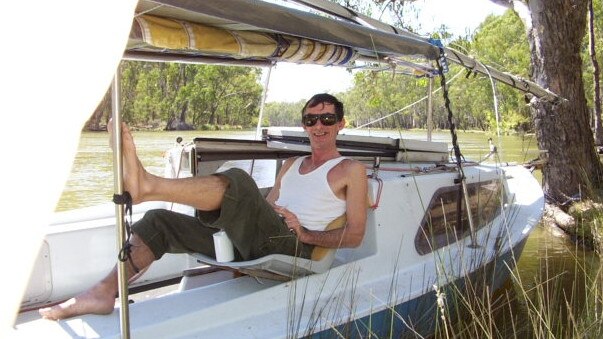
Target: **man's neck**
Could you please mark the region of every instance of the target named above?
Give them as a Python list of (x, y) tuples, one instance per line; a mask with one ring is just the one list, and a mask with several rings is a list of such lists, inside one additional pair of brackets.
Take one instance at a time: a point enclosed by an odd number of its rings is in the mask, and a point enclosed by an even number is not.
[(315, 166), (319, 166), (325, 162), (327, 161), (341, 156), (341, 155), (336, 148), (332, 148), (334, 149), (326, 150), (319, 150), (313, 149), (311, 154), (309, 158), (311, 163), (315, 165)]

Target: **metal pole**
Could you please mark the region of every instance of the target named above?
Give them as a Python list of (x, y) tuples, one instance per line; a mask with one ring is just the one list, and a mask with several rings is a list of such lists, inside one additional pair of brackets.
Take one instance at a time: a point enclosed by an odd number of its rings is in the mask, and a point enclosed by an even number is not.
[(498, 109), (498, 103), (496, 89), (496, 84), (494, 81), (493, 77), (488, 68), (484, 65), (482, 64), (486, 70), (488, 76), (490, 81), (493, 97), (493, 103), (496, 122), (496, 128), (498, 140), (500, 143), (500, 117)]
[(427, 141), (431, 141), (432, 139), (433, 122), (432, 113), (433, 115), (432, 94), (433, 89), (434, 77), (432, 76), (430, 77), (429, 78), (428, 93), (427, 102)]
[(274, 65), (275, 64), (271, 64), (268, 68), (266, 77), (263, 90), (260, 106), (260, 110), (256, 130), (256, 140), (259, 140), (261, 137), (261, 126), (263, 117), (263, 113), (269, 85), (271, 75), (271, 71)]
[[(118, 68), (112, 84), (112, 106), (113, 140), (113, 159), (114, 181), (114, 191), (117, 196), (123, 194), (123, 169), (122, 146), (120, 99), (120, 74)], [(120, 319), (121, 337), (125, 339), (130, 338), (129, 327), (128, 279), (127, 274), (126, 262), (117, 259), (118, 277), (118, 293), (120, 301)], [(116, 225), (117, 239), (117, 249), (122, 248), (126, 238), (126, 233), (124, 219), (124, 205), (120, 204), (115, 204)]]
[[(268, 68), (261, 99), (259, 115), (256, 130), (255, 140), (261, 139), (262, 135), (261, 127), (262, 123), (264, 108), (271, 75), (271, 71), (274, 65), (275, 64), (271, 64)], [(255, 159), (252, 159), (251, 164), (250, 173), (248, 173), (252, 176), (255, 164)], [(277, 171), (278, 174), (278, 168)]]
[(462, 181), (461, 182), (465, 203), (470, 230), (470, 234), (471, 244), (468, 246), (471, 248), (478, 248), (480, 247), (477, 242), (477, 236), (472, 215), (470, 196), (469, 197), (466, 180), (464, 176), (464, 172), (461, 170)]

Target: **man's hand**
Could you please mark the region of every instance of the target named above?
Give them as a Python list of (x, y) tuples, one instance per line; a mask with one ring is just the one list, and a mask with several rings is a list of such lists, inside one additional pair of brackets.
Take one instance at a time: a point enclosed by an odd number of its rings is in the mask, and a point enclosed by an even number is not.
[(274, 205), (274, 208), (277, 213), (282, 216), (283, 220), (291, 232), (299, 236), (301, 235), (304, 230), (297, 217), (295, 214), (284, 207), (280, 206)]

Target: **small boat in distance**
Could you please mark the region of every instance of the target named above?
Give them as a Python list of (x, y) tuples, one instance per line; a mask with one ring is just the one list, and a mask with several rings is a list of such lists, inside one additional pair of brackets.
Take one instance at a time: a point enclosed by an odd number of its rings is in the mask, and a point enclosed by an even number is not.
[[(339, 135), (337, 145), (342, 155), (364, 162), (369, 180), (369, 208), (365, 238), (359, 248), (330, 250), (308, 260), (275, 254), (251, 261), (226, 263), (198, 254), (167, 255), (154, 265), (131, 288), (144, 289), (177, 283), (176, 288), (159, 297), (138, 301), (129, 306), (130, 321), (127, 325), (132, 336), (143, 338), (337, 337), (398, 337), (434, 334), (441, 311), (454, 312), (454, 306), (441, 300), (481, 289), (497, 290), (510, 275), (529, 235), (542, 216), (544, 205), (543, 191), (531, 173), (519, 165), (495, 165), (460, 160), (458, 146), (453, 139), (454, 159), (450, 159), (447, 143), (396, 138), (353, 135)], [(393, 66), (392, 71), (430, 77), (443, 76), (447, 61), (456, 62), (538, 96), (556, 96), (534, 84), (493, 69), (457, 52), (451, 53), (437, 42), (402, 32), (333, 3), (318, 0), (296, 1), (322, 13), (299, 10), (262, 1), (240, 0), (227, 1), (141, 0), (138, 5), (124, 59), (164, 62), (187, 62), (266, 66), (276, 62), (308, 63), (336, 67)], [(87, 315), (57, 322), (40, 319), (36, 309), (72, 297), (103, 277), (116, 261), (117, 253), (113, 204), (57, 214), (57, 221), (49, 226), (14, 328), (14, 337), (121, 337), (120, 306), (108, 316)], [(207, 175), (233, 165), (232, 160), (248, 164), (274, 175), (285, 158), (309, 153), (308, 137), (302, 132), (266, 129), (261, 140), (238, 140), (197, 138), (174, 164), (191, 175)], [(134, 206), (134, 221), (151, 208), (174, 208), (192, 215), (196, 212), (191, 207), (154, 202)]]

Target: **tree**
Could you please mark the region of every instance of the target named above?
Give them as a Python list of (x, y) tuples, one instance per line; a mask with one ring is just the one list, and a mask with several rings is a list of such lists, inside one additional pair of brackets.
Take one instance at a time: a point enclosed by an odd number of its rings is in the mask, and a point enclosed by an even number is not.
[(300, 100), (294, 103), (274, 102), (266, 103), (264, 115), (265, 117), (264, 121), (268, 121), (268, 126), (299, 126), (301, 118), (301, 113), (305, 100)]
[[(217, 125), (225, 125), (247, 127), (255, 126), (254, 119), (258, 111), (262, 89), (259, 80), (261, 74), (259, 68), (172, 63), (161, 63), (125, 61), (121, 65), (121, 98), (122, 118), (128, 123), (144, 127), (173, 129), (208, 128), (218, 128)], [(108, 112), (110, 112), (110, 90), (105, 99), (100, 104), (86, 126), (86, 130), (103, 128), (101, 122), (104, 116), (108, 121)]]
[(111, 108), (110, 106), (111, 102), (111, 93), (109, 89), (105, 94), (103, 98), (97, 107), (84, 126), (84, 130), (93, 131), (98, 131), (102, 129), (101, 125), (101, 121), (104, 116), (109, 116)]
[(552, 91), (565, 99), (553, 102), (543, 100), (533, 97), (529, 98), (533, 116), (539, 148), (547, 153), (548, 161), (543, 169), (543, 187), (549, 202), (562, 203), (579, 193), (589, 193), (588, 187), (601, 187), (601, 175), (603, 170), (594, 146), (594, 141), (589, 124), (589, 116), (582, 75), (581, 45), (585, 32), (588, 0), (531, 0), (527, 2), (510, 0), (489, 0), (495, 3), (511, 8), (519, 15), (525, 25), (531, 54), (532, 80), (539, 85)]
[(594, 22), (595, 14), (593, 6), (593, 0), (588, 0), (588, 29), (589, 55), (591, 60), (593, 71), (593, 87), (594, 125), (595, 145), (603, 145), (603, 127), (601, 119), (601, 100), (600, 77), (600, 71), (597, 56), (595, 40), (596, 40), (596, 30)]
[[(529, 78), (530, 56), (529, 47), (523, 23), (513, 11), (509, 10), (500, 16), (489, 16), (480, 24), (475, 33), (467, 54), (475, 55), (482, 63), (494, 66), (499, 70), (511, 73), (525, 78)], [(502, 130), (527, 131), (533, 131), (533, 126), (531, 122), (530, 109), (526, 107), (523, 93), (508, 86), (501, 85), (495, 87), (498, 101), (498, 109), (501, 119)], [(488, 110), (493, 111), (492, 89), (488, 78), (487, 95)], [(496, 116), (493, 112), (486, 117), (489, 121), (492, 130), (496, 123)], [(475, 101), (483, 102), (481, 97)], [(480, 79), (470, 79), (475, 82)], [(485, 88), (481, 87), (477, 90)]]

